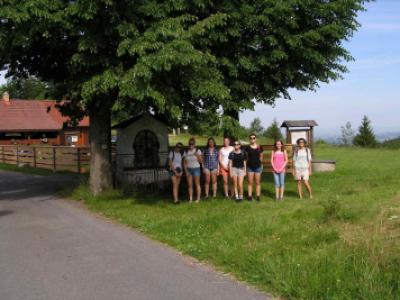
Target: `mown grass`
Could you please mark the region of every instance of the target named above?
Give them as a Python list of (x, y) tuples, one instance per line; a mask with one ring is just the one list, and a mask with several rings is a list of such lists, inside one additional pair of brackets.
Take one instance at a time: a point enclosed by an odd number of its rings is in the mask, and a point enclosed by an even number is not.
[(399, 150), (346, 148), (319, 146), (315, 152), (320, 159), (336, 159), (338, 169), (333, 173), (315, 174), (311, 181), (315, 191), (314, 200), (299, 200), (296, 195), (294, 182), (290, 175), (287, 181), (287, 198), (282, 204), (272, 201), (273, 191), (272, 178), (268, 175), (263, 178), (263, 198), (261, 203), (235, 203), (221, 198), (192, 205), (184, 203), (176, 207), (170, 203), (169, 195), (124, 195), (120, 192), (112, 192), (96, 198), (91, 197), (85, 185), (74, 191), (73, 198), (83, 199), (90, 209), (142, 231), (153, 237), (203, 261), (210, 262), (218, 268), (274, 294), (287, 299), (400, 299), (400, 174), (400, 154)]

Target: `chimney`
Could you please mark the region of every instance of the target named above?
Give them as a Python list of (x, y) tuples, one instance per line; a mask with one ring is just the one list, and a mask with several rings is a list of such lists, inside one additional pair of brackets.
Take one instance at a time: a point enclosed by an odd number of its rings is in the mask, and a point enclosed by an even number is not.
[(2, 96), (2, 100), (6, 102), (5, 103), (9, 104), (10, 101), (9, 94), (7, 91), (5, 91)]

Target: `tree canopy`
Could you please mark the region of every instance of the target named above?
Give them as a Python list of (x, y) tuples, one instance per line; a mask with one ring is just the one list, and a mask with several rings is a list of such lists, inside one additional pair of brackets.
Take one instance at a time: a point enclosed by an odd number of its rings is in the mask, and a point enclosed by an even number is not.
[(93, 127), (104, 126), (97, 134), (103, 132), (102, 143), (91, 141), (99, 147), (107, 141), (105, 123), (109, 122), (111, 110), (149, 110), (167, 116), (171, 122), (185, 122), (193, 112), (203, 109), (216, 110), (221, 107), (233, 116), (243, 109), (252, 109), (256, 101), (271, 104), (279, 97), (289, 97), (289, 88), (304, 90), (317, 88), (319, 83), (338, 79), (346, 69), (342, 63), (352, 58), (341, 42), (350, 38), (358, 25), (356, 21), (357, 13), (363, 9), (364, 0), (321, 0), (313, 1), (295, 0), (213, 1), (207, 0), (179, 1), (81, 0), (70, 1), (58, 0), (2, 0), (0, 12), (0, 67), (7, 68), (10, 76), (35, 76), (53, 84), (59, 98), (71, 99), (67, 112), (80, 116), (82, 109), (90, 114)]
[(26, 99), (36, 99), (40, 100), (45, 99), (54, 99), (55, 95), (53, 87), (43, 82), (38, 79), (30, 77), (31, 78), (17, 78), (9, 80), (4, 84), (0, 86), (0, 92), (2, 93), (6, 91), (11, 95), (9, 96), (13, 98)]
[(265, 130), (264, 135), (265, 136), (272, 139), (274, 141), (283, 140), (283, 136), (280, 129), (277, 119), (274, 119), (270, 126)]

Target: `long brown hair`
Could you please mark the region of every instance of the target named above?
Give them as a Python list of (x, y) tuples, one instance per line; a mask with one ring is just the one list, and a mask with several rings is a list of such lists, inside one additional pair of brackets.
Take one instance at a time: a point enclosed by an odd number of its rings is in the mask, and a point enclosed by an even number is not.
[(283, 140), (277, 140), (276, 142), (275, 140), (274, 147), (274, 152), (278, 150), (277, 145), (278, 142), (280, 142), (282, 146), (281, 149), (282, 152), (286, 151), (285, 150), (285, 146), (283, 142), (281, 141)]

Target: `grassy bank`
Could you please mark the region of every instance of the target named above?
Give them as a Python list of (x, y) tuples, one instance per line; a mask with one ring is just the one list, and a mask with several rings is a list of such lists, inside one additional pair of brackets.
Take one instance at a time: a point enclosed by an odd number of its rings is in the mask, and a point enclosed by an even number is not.
[(170, 204), (168, 195), (158, 196), (141, 195), (127, 196), (114, 192), (99, 198), (92, 198), (84, 186), (74, 192), (73, 197), (84, 200), (90, 209), (140, 230), (151, 236), (203, 261), (210, 262), (222, 270), (282, 297), (289, 299), (400, 299), (400, 190), (400, 154), (398, 150), (375, 150), (352, 148), (337, 148), (326, 146), (316, 148), (317, 157), (337, 160), (337, 169), (335, 173), (315, 174), (311, 180), (316, 194), (313, 200), (297, 200), (293, 179), (289, 176), (287, 183), (287, 198), (282, 204), (271, 201), (273, 194), (272, 178), (268, 175), (263, 178), (263, 199), (261, 203), (235, 203), (221, 198), (192, 205), (186, 203), (176, 206)]
[(16, 166), (18, 165), (4, 164), (0, 163), (0, 170), (7, 171), (20, 172), (35, 175), (47, 176), (53, 174), (54, 174), (54, 172), (49, 170), (36, 168), (28, 167), (26, 166), (22, 167)]

